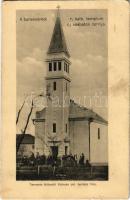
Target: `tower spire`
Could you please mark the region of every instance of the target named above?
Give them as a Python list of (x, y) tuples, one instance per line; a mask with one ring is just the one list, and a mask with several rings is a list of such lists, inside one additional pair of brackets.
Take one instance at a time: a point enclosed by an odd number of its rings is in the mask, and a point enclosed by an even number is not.
[(51, 40), (48, 50), (48, 52), (46, 53), (51, 54), (56, 53), (60, 53), (64, 52), (67, 56), (68, 57), (70, 57), (67, 47), (63, 31), (61, 22), (60, 17), (60, 10), (59, 12), (60, 7), (58, 4), (57, 9), (57, 13), (56, 20), (52, 36)]

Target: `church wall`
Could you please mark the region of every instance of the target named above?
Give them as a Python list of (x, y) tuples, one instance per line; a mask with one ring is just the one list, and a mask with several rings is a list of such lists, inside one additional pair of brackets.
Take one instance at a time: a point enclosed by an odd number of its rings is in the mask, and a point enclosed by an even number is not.
[[(53, 133), (52, 132), (52, 126), (54, 122), (57, 124), (57, 133), (62, 134), (60, 133), (64, 131), (64, 126), (63, 124), (65, 119), (66, 122), (66, 118), (68, 118), (68, 112), (67, 114), (68, 107), (67, 109), (62, 107), (63, 105), (63, 94), (65, 85), (64, 80), (65, 79), (58, 79), (60, 80), (54, 79), (52, 80), (47, 80), (47, 84), (50, 84), (51, 90), (50, 88), (51, 92), (52, 100), (48, 100), (48, 105), (46, 113), (46, 124), (49, 134)], [(52, 86), (53, 88), (53, 84), (54, 80), (57, 84), (57, 87), (56, 91), (53, 91)]]
[[(94, 163), (102, 164), (106, 164), (108, 161), (108, 149), (107, 128), (108, 128), (107, 125), (102, 124), (98, 123), (92, 122), (90, 126), (90, 133), (91, 137), (90, 142), (91, 150), (90, 148), (91, 155), (90, 153), (91, 160), (90, 158), (91, 162), (91, 163), (96, 164)], [(98, 133), (98, 128), (100, 129), (100, 133)]]
[(35, 125), (35, 156), (38, 152), (41, 156), (44, 152), (45, 146), (45, 122), (44, 121), (38, 122), (36, 120)]
[(77, 155), (79, 159), (79, 157), (83, 152), (85, 156), (85, 159), (88, 159), (89, 157), (89, 129), (88, 122), (86, 121), (70, 121), (70, 142), (71, 140), (70, 145), (70, 152), (73, 154), (77, 154)]
[[(46, 89), (48, 98), (47, 99), (47, 105), (46, 110), (44, 117), (39, 120), (38, 117), (35, 121), (35, 153), (43, 154), (43, 152), (47, 155), (51, 153), (50, 149), (54, 153), (54, 146), (59, 146), (59, 148), (58, 156), (61, 156), (65, 154), (65, 149), (69, 149), (70, 153), (78, 155), (78, 158), (83, 152), (86, 160), (90, 158), (89, 151), (89, 123), (88, 125), (89, 109), (87, 114), (87, 109), (86, 109), (74, 103), (69, 107), (63, 103), (65, 103), (65, 99), (67, 96), (69, 103), (70, 93), (70, 69), (69, 53), (67, 49), (65, 40), (60, 21), (60, 17), (57, 16), (54, 30), (52, 36), (47, 55), (46, 64)], [(106, 152), (105, 134), (101, 137), (101, 139), (97, 141), (97, 134), (96, 130), (98, 130), (97, 124), (91, 123), (91, 156), (92, 162), (102, 162), (106, 160), (107, 152), (105, 155), (100, 156), (100, 153), (104, 155), (103, 150)], [(68, 134), (70, 137), (70, 148), (69, 145), (69, 137), (67, 138)], [(72, 119), (73, 116), (78, 118)], [(69, 121), (69, 116), (70, 118), (73, 121)], [(91, 111), (90, 114), (91, 117)]]
[[(57, 140), (61, 141), (62, 143), (59, 148), (59, 152), (58, 154), (59, 156), (64, 154), (65, 152), (65, 148), (66, 144), (63, 143), (65, 142), (62, 142), (67, 135), (69, 134), (69, 127), (68, 120), (69, 112), (69, 108), (66, 104), (67, 100), (69, 103), (69, 95), (70, 91), (69, 86), (70, 83), (65, 79), (61, 78), (63, 79), (56, 79), (46, 80), (46, 84), (49, 85), (50, 89), (51, 99), (48, 100), (47, 105), (48, 105), (46, 109), (46, 123), (45, 127), (46, 135), (49, 135), (51, 139), (52, 138), (54, 137), (55, 140)], [(56, 133), (53, 133), (53, 123), (56, 123)], [(53, 82), (56, 82), (56, 89), (54, 92), (53, 87)], [(53, 146), (53, 143), (49, 143), (49, 146)], [(66, 123), (67, 125), (67, 132), (66, 129)], [(67, 91), (66, 88), (66, 83), (67, 85)]]
[[(58, 54), (58, 53), (54, 55), (52, 55), (46, 56), (49, 58), (45, 61), (47, 61), (46, 70), (48, 79), (50, 76), (50, 78), (53, 77), (58, 77), (56, 76), (60, 77), (64, 76), (70, 78), (70, 74), (64, 70), (64, 65), (65, 61), (67, 64), (69, 61), (66, 57), (64, 53), (63, 54), (61, 53)], [(61, 62), (61, 70), (59, 71), (60, 70), (52, 71), (54, 70), (50, 71), (49, 72), (48, 63), (49, 62), (51, 62), (52, 63), (52, 67), (54, 67), (53, 63), (54, 64), (54, 62), (57, 62), (59, 61)], [(58, 63), (57, 63), (57, 67), (58, 67)]]
[(31, 153), (34, 153), (34, 144), (21, 144), (19, 149), (18, 154), (20, 156), (25, 156), (29, 157), (33, 154)]

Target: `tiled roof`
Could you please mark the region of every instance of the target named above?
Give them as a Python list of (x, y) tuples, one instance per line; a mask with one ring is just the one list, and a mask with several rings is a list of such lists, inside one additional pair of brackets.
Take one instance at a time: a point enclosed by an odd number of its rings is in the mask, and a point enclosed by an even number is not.
[(36, 114), (36, 118), (39, 119), (41, 119), (39, 118), (45, 119), (46, 115), (46, 108), (44, 108), (40, 111), (37, 111)]
[[(34, 144), (35, 138), (35, 137), (29, 134), (24, 134), (24, 135), (21, 145), (22, 144)], [(23, 135), (21, 134), (17, 134), (16, 137), (16, 142), (18, 143), (21, 139), (21, 138)]]
[[(83, 119), (95, 121), (100, 122), (106, 124), (107, 124), (107, 121), (98, 114), (91, 109), (89, 109), (83, 106), (81, 106), (73, 101), (74, 100), (70, 100), (69, 113), (69, 118), (70, 120), (77, 119), (83, 120)], [(40, 111), (37, 111), (36, 114), (36, 119), (46, 119), (46, 108), (44, 108)]]
[(74, 100), (70, 100), (70, 105), (69, 118), (70, 120), (74, 119), (78, 118), (76, 119), (82, 119), (80, 120), (85, 119), (87, 119), (93, 121), (95, 121), (107, 124), (107, 121), (95, 112), (94, 111), (83, 106), (81, 106), (73, 101)]

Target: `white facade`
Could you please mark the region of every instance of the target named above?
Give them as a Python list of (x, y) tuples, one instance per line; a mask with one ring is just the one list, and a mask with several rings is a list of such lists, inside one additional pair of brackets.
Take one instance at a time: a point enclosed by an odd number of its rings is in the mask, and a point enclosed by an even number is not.
[(84, 152), (85, 159), (93, 163), (103, 164), (108, 162), (107, 157), (107, 148), (108, 144), (107, 133), (107, 122), (100, 116), (96, 113), (89, 109), (80, 106), (70, 99), (70, 86), (71, 82), (70, 77), (70, 67), (69, 54), (66, 46), (62, 28), (59, 16), (57, 16), (56, 22), (53, 33), (51, 41), (47, 55), (46, 63), (47, 71), (46, 79), (47, 101), (47, 107), (41, 111), (36, 113), (35, 124), (35, 153), (43, 154), (47, 155), (51, 154), (55, 156), (62, 156), (66, 154), (77, 154), (78, 158)]
[(92, 122), (90, 126), (90, 153), (91, 151), (90, 156), (90, 162), (94, 164), (98, 164), (101, 165), (99, 164), (106, 165), (108, 162), (108, 128), (106, 124), (104, 124), (97, 122), (99, 123), (95, 122)]

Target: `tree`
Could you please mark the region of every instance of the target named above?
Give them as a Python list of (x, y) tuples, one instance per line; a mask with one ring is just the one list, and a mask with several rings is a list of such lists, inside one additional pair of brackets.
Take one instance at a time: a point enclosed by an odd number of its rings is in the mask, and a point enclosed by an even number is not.
[(19, 120), (20, 114), (23, 108), (26, 101), (26, 97), (23, 103), (18, 112), (16, 120), (16, 126)]
[[(42, 94), (38, 95), (33, 98), (32, 98), (31, 102), (31, 106), (30, 110), (28, 114), (27, 120), (25, 124), (25, 126), (23, 130), (21, 130), (22, 133), (20, 138), (18, 142), (16, 142), (16, 153), (18, 153), (20, 146), (23, 140), (28, 126), (30, 118), (31, 117), (34, 106), (34, 99), (37, 97), (41, 97), (41, 96), (45, 97), (43, 96), (45, 95)], [(18, 112), (16, 120), (16, 126), (18, 124), (20, 115), (23, 108), (25, 104), (26, 100), (27, 99), (25, 99), (21, 107)]]
[[(31, 115), (33, 110), (34, 103), (33, 102), (33, 98), (32, 101), (30, 111), (28, 115), (27, 120), (25, 125), (24, 130), (21, 130), (22, 132), (21, 136), (19, 140), (16, 145), (16, 153), (18, 153), (20, 146), (24, 138), (26, 131), (30, 118)], [(24, 105), (24, 104), (23, 103), (23, 105)], [(22, 107), (23, 107), (23, 106), (22, 105)], [(21, 112), (21, 111), (20, 110), (20, 112)]]

